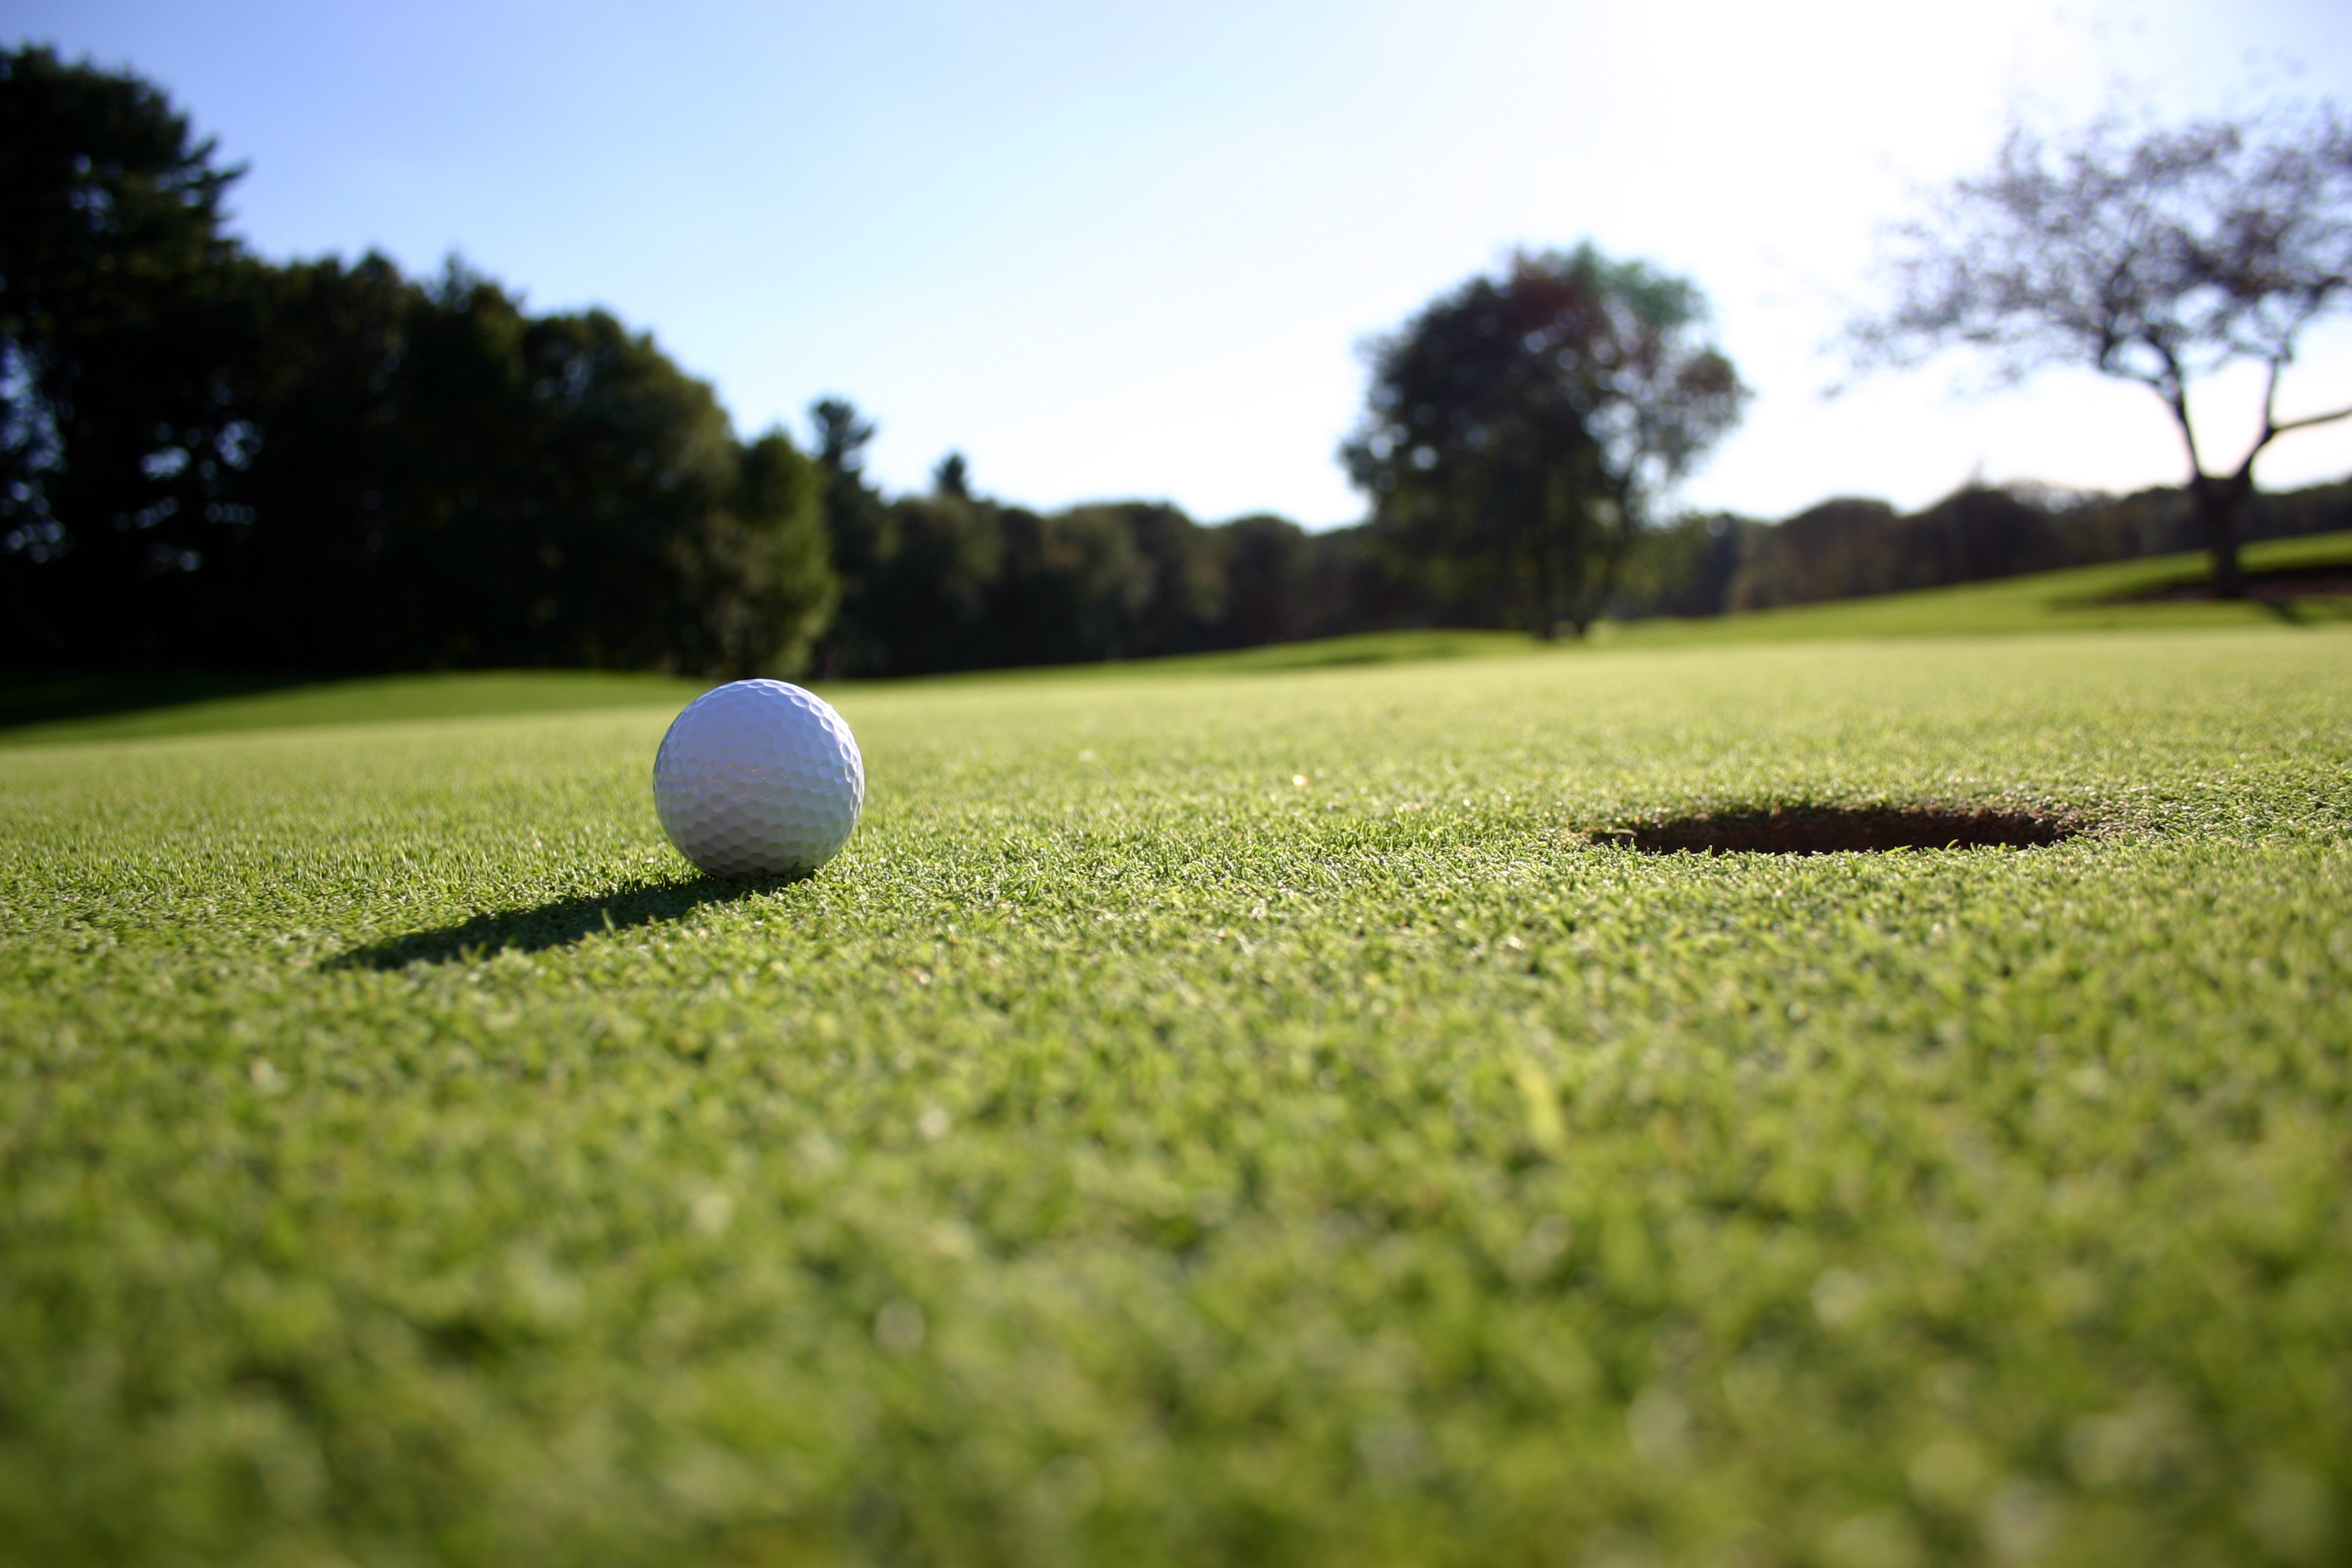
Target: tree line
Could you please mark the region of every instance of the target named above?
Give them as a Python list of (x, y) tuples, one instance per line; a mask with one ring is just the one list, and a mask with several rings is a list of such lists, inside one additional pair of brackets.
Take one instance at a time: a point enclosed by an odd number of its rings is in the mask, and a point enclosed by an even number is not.
[[(1610, 603), (1609, 614), (1622, 620), (1664, 616), (1697, 617), (1943, 586), (2102, 563), (2198, 551), (2210, 545), (2210, 532), (2195, 495), (2181, 487), (2157, 487), (2122, 497), (2030, 484), (2001, 486), (1970, 483), (1916, 512), (1905, 514), (1883, 500), (1834, 498), (1777, 522), (1723, 512), (1685, 514), (1643, 539)], [(2232, 531), (2240, 543), (2352, 530), (2352, 479), (2284, 493), (2252, 492)]]
[[(28, 47), (0, 56), (0, 652), (11, 665), (161, 665), (315, 671), (540, 665), (866, 677), (1181, 654), (1390, 628), (1458, 625), (1580, 635), (1599, 616), (1701, 615), (1939, 584), (2207, 543), (2232, 568), (2238, 539), (2346, 523), (2342, 489), (2283, 500), (2254, 495), (2245, 475), (2122, 500), (1972, 486), (1909, 518), (1877, 501), (1835, 500), (1785, 521), (1658, 515), (1674, 482), (1738, 423), (1748, 397), (1691, 282), (1591, 247), (1517, 253), (1371, 342), (1366, 409), (1338, 454), (1368, 502), (1361, 524), (1313, 533), (1272, 514), (1203, 524), (1167, 503), (1135, 500), (1040, 511), (980, 494), (962, 455), (943, 458), (925, 493), (886, 496), (864, 468), (876, 426), (843, 397), (815, 403), (804, 446), (781, 427), (739, 437), (710, 389), (606, 311), (544, 312), (457, 262), (419, 279), (380, 256), (278, 263), (255, 256), (226, 231), (224, 199), (238, 176), (153, 85)], [(2143, 266), (2128, 325), (2174, 376), (2197, 330), (2223, 333), (2214, 353), (2267, 354), (2274, 375), (2296, 331), (2347, 297), (2318, 261), (2273, 276), (2175, 256), (2171, 274)], [(1913, 268), (1896, 315), (1862, 329), (1873, 353), (1979, 332), (1969, 254)], [(2294, 148), (2237, 179), (2258, 217), (2297, 180), (2341, 205)], [(2013, 145), (2000, 184), (1974, 194), (2008, 213), (2054, 199)], [(2164, 168), (2207, 172), (2252, 155), (2215, 132), (2140, 181), (2165, 196)], [(2329, 120), (2323, 173), (2352, 165), (2352, 142)], [(2264, 278), (2303, 289), (2284, 315), (2258, 309)], [(2315, 255), (2345, 240), (2281, 222), (2269, 226)], [(2263, 437), (2334, 416), (2266, 418)]]
[(1363, 527), (1317, 535), (1269, 515), (1204, 526), (1167, 504), (1134, 500), (1041, 512), (975, 494), (962, 458), (946, 459), (929, 493), (886, 498), (863, 472), (873, 426), (841, 398), (819, 402), (806, 449), (780, 428), (739, 439), (709, 389), (606, 312), (534, 313), (505, 288), (453, 262), (436, 279), (409, 278), (384, 257), (278, 263), (253, 255), (225, 229), (224, 198), (238, 176), (152, 84), (26, 47), (0, 58), (0, 651), (13, 663), (151, 663), (338, 669), (556, 664), (667, 668), (715, 676), (808, 668), (855, 677), (1170, 654), (1406, 625), (1517, 625), (1544, 636), (1597, 615), (1657, 489), (1732, 422), (1745, 395), (1725, 358), (1702, 338), (1703, 303), (1690, 284), (1591, 249), (1517, 256), (1500, 279), (1475, 279), (1376, 346), (1372, 398), (1342, 457), (1372, 504)]
[(223, 198), (236, 177), (152, 85), (28, 47), (0, 58), (0, 595), (12, 658), (349, 669), (561, 664), (728, 671), (796, 667), (832, 608), (818, 468), (779, 431), (739, 441), (710, 390), (605, 312), (533, 314), (503, 288), (453, 263), (437, 279), (411, 279), (383, 257), (276, 265), (251, 255), (224, 231)]

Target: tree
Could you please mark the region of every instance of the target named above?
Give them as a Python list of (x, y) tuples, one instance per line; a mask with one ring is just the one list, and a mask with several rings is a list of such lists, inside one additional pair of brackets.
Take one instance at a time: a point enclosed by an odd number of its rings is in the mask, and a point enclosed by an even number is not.
[(1152, 563), (1139, 544), (1126, 508), (1094, 504), (1043, 515), (1010, 507), (1000, 513), (1004, 554), (989, 616), (996, 649), (988, 663), (1014, 666), (1082, 662), (1132, 656), (1153, 589)]
[(709, 386), (683, 374), (652, 341), (601, 311), (533, 317), (505, 289), (455, 265), (430, 288), (404, 279), (388, 261), (372, 256), (349, 268), (331, 260), (267, 270), (261, 293), (264, 332), (237, 399), (258, 431), (259, 455), (236, 485), (246, 523), (236, 547), (205, 564), (220, 624), (196, 640), (238, 662), (383, 668), (498, 664), (677, 668), (713, 677), (790, 672), (831, 605), (818, 468), (779, 432), (739, 444)]
[(934, 494), (945, 499), (969, 500), (972, 496), (968, 461), (961, 451), (950, 451), (942, 458), (935, 467), (932, 475)]
[(890, 611), (885, 580), (898, 548), (894, 517), (879, 492), (867, 483), (863, 469), (865, 449), (878, 429), (846, 399), (834, 395), (812, 403), (809, 412), (816, 434), (816, 458), (824, 477), (823, 510), (832, 567), (842, 584), (838, 615), (818, 650), (818, 669), (825, 677), (885, 673), (890, 668), (887, 626)]
[(855, 618), (836, 639), (839, 673), (861, 677), (919, 674), (964, 668), (985, 661), (981, 650), (992, 640), (991, 603), (1002, 568), (1003, 550), (998, 508), (975, 497), (935, 491), (926, 496), (904, 496), (884, 504), (889, 552), (855, 583)]
[(782, 429), (772, 429), (743, 445), (729, 504), (709, 513), (686, 554), (690, 564), (689, 589), (698, 611), (707, 667), (738, 674), (790, 674), (803, 668), (815, 637), (832, 617), (839, 586), (830, 569), (823, 518), (823, 474), (818, 465), (799, 451)]
[(214, 167), (212, 142), (198, 142), (160, 90), (139, 79), (63, 62), (47, 47), (0, 53), (0, 581), (5, 581), (12, 640), (38, 650), (64, 647), (101, 615), (125, 626), (168, 618), (224, 525), (220, 486), (251, 454), (250, 434), (231, 407), (224, 371), (242, 340), (235, 244), (223, 234), (221, 201), (240, 170)]
[[(2352, 416), (2352, 405), (2290, 419), (2278, 416), (2280, 382), (2305, 330), (2352, 300), (2352, 129), (2331, 105), (2300, 120), (2200, 121), (2129, 139), (2111, 119), (2055, 145), (2021, 128), (2011, 132), (1989, 176), (1956, 183), (1935, 216), (1895, 230), (1894, 303), (1849, 328), (1861, 366), (1913, 363), (1956, 343), (1989, 351), (2011, 380), (2049, 363), (2077, 363), (2154, 389), (2177, 426), (2190, 460), (2189, 488), (2221, 595), (2243, 595), (2238, 548), (2256, 458), (2278, 436)], [(2193, 380), (2241, 360), (2263, 364), (2266, 376), (2259, 434), (2233, 469), (2210, 470), (2197, 443), (2189, 398)]]
[(1312, 610), (1342, 610), (1325, 595), (1318, 605), (1314, 590), (1315, 537), (1285, 518), (1262, 512), (1236, 519), (1217, 530), (1225, 583), (1222, 647), (1251, 647), (1299, 639), (1308, 635)]
[(874, 422), (864, 419), (847, 399), (829, 396), (813, 403), (810, 411), (819, 439), (818, 460), (830, 471), (856, 471), (863, 466), (863, 450), (878, 430)]
[(1398, 332), (1371, 344), (1373, 373), (1365, 416), (1340, 452), (1353, 481), (1371, 499), (1374, 525), (1393, 548), (1433, 574), (1451, 598), (1550, 637), (1563, 623), (1581, 635), (1601, 608), (1652, 499), (1736, 422), (1747, 395), (1727, 358), (1702, 338), (1706, 306), (1696, 288), (1639, 261), (1611, 261), (1588, 243), (1570, 253), (1514, 254), (1500, 279), (1475, 278), (1428, 307)]
[(709, 388), (604, 311), (532, 317), (512, 295), (454, 263), (437, 286), (418, 285), (381, 258), (272, 266), (225, 236), (220, 203), (233, 178), (152, 84), (27, 48), (0, 54), (0, 646), (6, 658), (373, 668), (481, 664), (588, 664), (750, 675), (794, 668), (832, 604), (819, 469), (778, 433), (740, 445)]

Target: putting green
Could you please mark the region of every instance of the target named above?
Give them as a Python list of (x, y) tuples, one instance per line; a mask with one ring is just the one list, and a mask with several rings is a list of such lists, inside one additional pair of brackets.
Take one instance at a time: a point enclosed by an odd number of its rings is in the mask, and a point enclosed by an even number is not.
[[(0, 752), (0, 1561), (793, 1563), (2316, 1563), (2352, 1552), (2352, 632), (2326, 627), (1621, 651), (1312, 669), (843, 689), (874, 783), (867, 821), (813, 881), (745, 888), (698, 880), (661, 840), (647, 795), (651, 751), (675, 704), (43, 746)], [(2065, 814), (2095, 830), (2047, 847), (1810, 857), (1652, 855), (1583, 830), (1788, 804)]]

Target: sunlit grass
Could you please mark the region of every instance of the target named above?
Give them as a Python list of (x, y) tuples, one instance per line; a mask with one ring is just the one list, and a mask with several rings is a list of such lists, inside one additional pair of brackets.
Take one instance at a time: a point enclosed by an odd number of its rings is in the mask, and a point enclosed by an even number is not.
[[(745, 888), (698, 880), (659, 838), (646, 780), (666, 704), (12, 749), (0, 768), (0, 1557), (26, 1562), (774, 1563), (2335, 1563), (2352, 1543), (2352, 634), (2324, 628), (1603, 652), (1294, 671), (986, 679), (840, 689), (874, 781), (867, 822), (816, 879)], [(2063, 809), (2097, 830), (2052, 847), (1793, 858), (1661, 857), (1582, 843), (1583, 827), (1796, 801)]]
[[(140, 675), (54, 682), (53, 708), (68, 708), (77, 700), (99, 711), (84, 717), (56, 717), (0, 729), (0, 746), (48, 744), (426, 719), (572, 711), (636, 706), (682, 706), (709, 684), (656, 675), (572, 670), (513, 670), (371, 677), (278, 685), (268, 689), (208, 695), (193, 680), (184, 691)], [(48, 692), (28, 682), (27, 710)], [(234, 677), (212, 682), (233, 687)]]
[[(1769, 610), (1704, 620), (1661, 619), (1602, 627), (1600, 643), (1648, 647), (1901, 637), (2130, 630), (2151, 631), (2207, 627), (2328, 624), (2352, 619), (2352, 599), (2311, 597), (2283, 606), (2247, 601), (2130, 602), (2128, 595), (2159, 585), (2204, 580), (2210, 567), (2203, 554), (2182, 554), (2115, 563), (1933, 589)], [(2262, 542), (2244, 549), (2242, 561), (2249, 571), (2338, 562), (2352, 563), (2352, 532)]]

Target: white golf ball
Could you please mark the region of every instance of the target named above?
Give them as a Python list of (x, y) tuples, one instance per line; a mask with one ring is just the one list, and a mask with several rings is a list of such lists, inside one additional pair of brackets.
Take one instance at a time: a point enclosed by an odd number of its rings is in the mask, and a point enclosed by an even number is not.
[(766, 875), (806, 875), (828, 861), (846, 842), (860, 815), (865, 789), (862, 758), (848, 725), (827, 702), (798, 686), (772, 679), (750, 679), (718, 687), (688, 705), (671, 724), (655, 758), (654, 788), (657, 815), (668, 837), (686, 858), (709, 875), (732, 879)]

